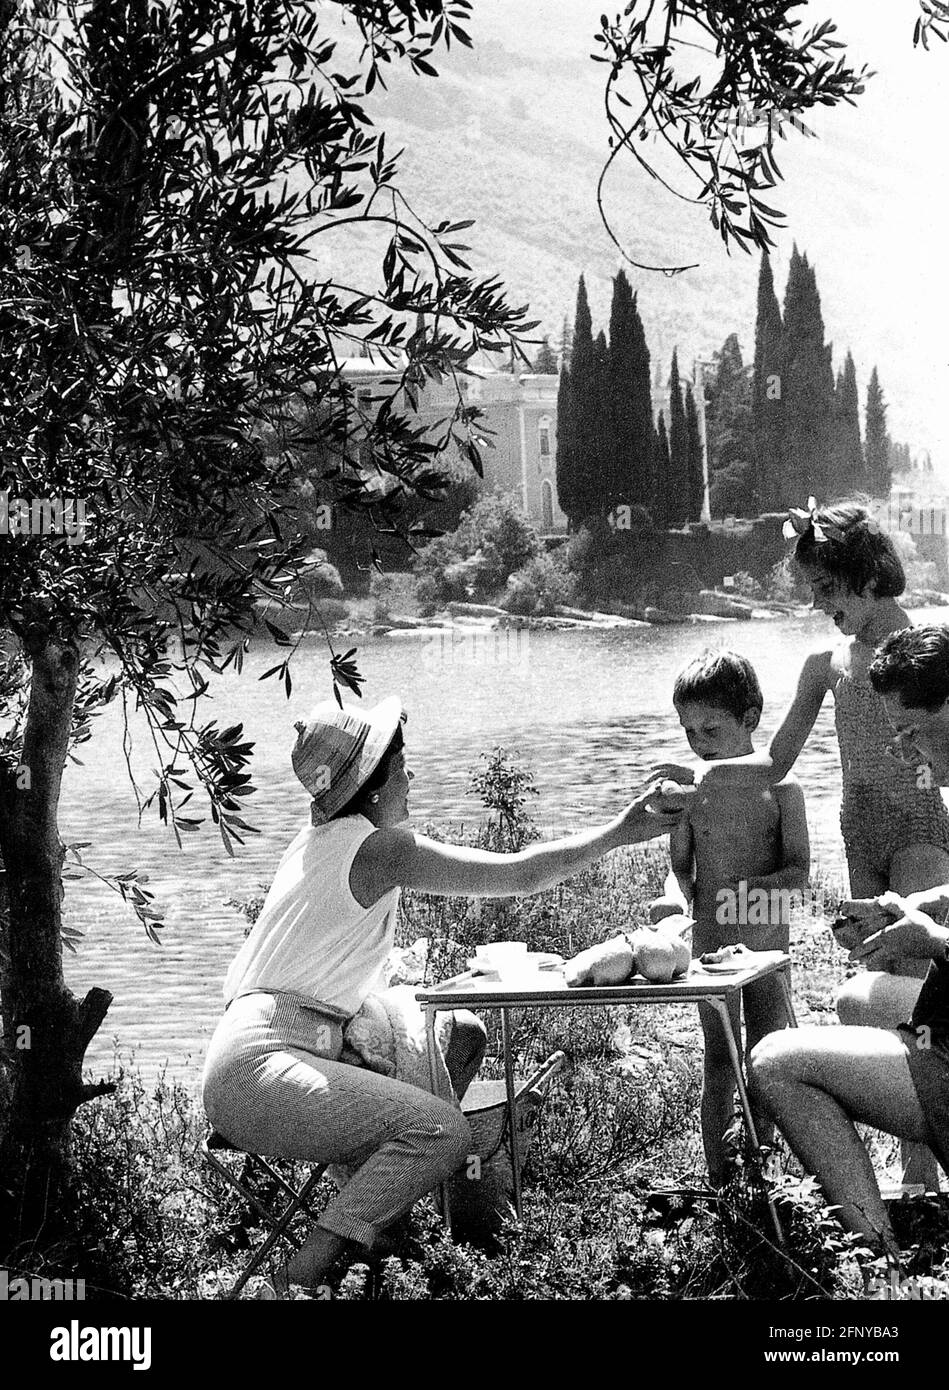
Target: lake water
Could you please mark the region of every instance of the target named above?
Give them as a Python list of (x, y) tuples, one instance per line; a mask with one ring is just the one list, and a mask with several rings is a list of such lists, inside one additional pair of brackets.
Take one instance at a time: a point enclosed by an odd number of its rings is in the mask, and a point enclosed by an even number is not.
[[(691, 757), (670, 702), (674, 673), (705, 646), (729, 646), (747, 655), (757, 669), (766, 699), (759, 745), (766, 743), (791, 695), (805, 654), (832, 637), (826, 618), (812, 615), (739, 624), (720, 622), (673, 627), (477, 635), (450, 642), (421, 636), (360, 640), (358, 657), (367, 703), (399, 692), (409, 712), (406, 734), (414, 780), (411, 804), (415, 822), (477, 820), (481, 807), (465, 788), (480, 754), (501, 743), (530, 763), (538, 788), (536, 819), (550, 833), (580, 828), (617, 813), (656, 761)], [(220, 988), (228, 963), (242, 940), (244, 920), (225, 900), (263, 892), (283, 851), (307, 816), (307, 798), (289, 767), (294, 722), (330, 693), (326, 644), (313, 640), (302, 647), (293, 664), (293, 696), (258, 676), (275, 661), (272, 649), (251, 652), (242, 675), (221, 678), (199, 719), (242, 724), (256, 746), (252, 771), (259, 792), (247, 801), (247, 818), (262, 831), (229, 859), (212, 824), (185, 838), (182, 851), (151, 809), (140, 827), (122, 747), (122, 712), (117, 703), (95, 721), (93, 739), (79, 750), (84, 765), (66, 769), (60, 820), (64, 840), (93, 842), (83, 857), (102, 874), (136, 867), (150, 876), (149, 886), (167, 912), (162, 946), (153, 946), (115, 893), (91, 878), (67, 883), (66, 919), (87, 934), (66, 963), (67, 981), (77, 993), (95, 984), (112, 990), (116, 1000), (86, 1059), (94, 1070), (110, 1064), (114, 1038), (149, 1076), (167, 1059), (171, 1073), (192, 1084), (221, 1007)], [(843, 863), (837, 816), (841, 778), (829, 699), (796, 768), (806, 792), (814, 861), (835, 869)], [(149, 753), (143, 726), (132, 720), (132, 767), (144, 787), (157, 759)]]

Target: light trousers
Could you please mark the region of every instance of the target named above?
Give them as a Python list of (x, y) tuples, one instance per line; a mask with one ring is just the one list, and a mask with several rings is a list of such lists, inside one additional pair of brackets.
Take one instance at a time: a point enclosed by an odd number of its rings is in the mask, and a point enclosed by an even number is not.
[(203, 1077), (203, 1102), (214, 1128), (239, 1149), (261, 1155), (356, 1167), (354, 1176), (321, 1215), (319, 1224), (340, 1237), (369, 1245), (378, 1233), (462, 1165), (474, 1147), (469, 1124), (459, 1109), (423, 1090), (337, 1060), (342, 1047), (342, 1020), (297, 995), (261, 991), (238, 997), (229, 1005), (212, 1038)]

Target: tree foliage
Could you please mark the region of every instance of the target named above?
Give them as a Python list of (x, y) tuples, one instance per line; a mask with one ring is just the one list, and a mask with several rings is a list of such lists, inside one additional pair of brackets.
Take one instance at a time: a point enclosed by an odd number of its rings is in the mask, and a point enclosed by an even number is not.
[(612, 229), (606, 206), (605, 188), (609, 170), (621, 152), (630, 156), (680, 200), (708, 207), (711, 221), (726, 245), (764, 249), (771, 244), (770, 229), (781, 224), (784, 214), (763, 199), (780, 179), (775, 146), (792, 129), (804, 129), (806, 114), (818, 106), (854, 102), (873, 73), (850, 66), (832, 20), (805, 26), (797, 14), (802, 0), (729, 0), (729, 4), (699, 0), (635, 0), (613, 19), (603, 15), (594, 60), (610, 66), (604, 97), (612, 150), (599, 179), (598, 198), (605, 224), (619, 250), (633, 265), (676, 273), (691, 267), (679, 264), (645, 266), (628, 256)]
[(752, 422), (754, 459), (757, 471), (759, 492), (763, 507), (770, 508), (777, 505), (784, 461), (783, 408), (783, 321), (775, 289), (770, 258), (765, 252), (762, 256), (759, 275), (752, 388)]
[(732, 332), (714, 355), (715, 369), (707, 388), (707, 432), (710, 475), (738, 460), (749, 461), (752, 456), (751, 380), (749, 370), (745, 367), (737, 335)]
[[(179, 713), (170, 678), (183, 677), (190, 697), (206, 689), (206, 673), (239, 661), (261, 602), (275, 619), (310, 546), (287, 505), (294, 482), (312, 465), (312, 430), (318, 429), (323, 461), (314, 482), (326, 502), (372, 511), (381, 526), (396, 527), (406, 498), (438, 495), (447, 480), (442, 460), (457, 447), (480, 467), (479, 410), (462, 402), (435, 439), (412, 418), (411, 407), (426, 379), (463, 378), (475, 353), (499, 349), (527, 326), (526, 311), (509, 307), (497, 282), (471, 275), (458, 237), (469, 224), (417, 218), (397, 186), (398, 160), (371, 122), (367, 97), (394, 61), (431, 75), (434, 46), (466, 39), (467, 0), (342, 4), (346, 26), (332, 25), (320, 4), (265, 0), (195, 0), (158, 6), (140, 0), (93, 0), (92, 4), (28, 5), (7, 12), (0, 39), (4, 83), (0, 121), (0, 213), (2, 485), (15, 498), (84, 498), (88, 520), (82, 544), (69, 546), (58, 536), (21, 535), (0, 568), (0, 623), (33, 651), (53, 634), (82, 653), (73, 741), (98, 706), (124, 691), (144, 710), (161, 756), (157, 799), (162, 818), (182, 830), (181, 764), (191, 762), (223, 830), (239, 831), (234, 786), (215, 781), (212, 730)], [(380, 238), (380, 274), (376, 285), (348, 286), (334, 279), (324, 247), (355, 225)], [(338, 362), (364, 345), (393, 371), (369, 402), (360, 399)], [(25, 726), (15, 720), (2, 749), (7, 770), (18, 765)], [(116, 663), (106, 680), (95, 675), (86, 657), (94, 650)], [(181, 659), (168, 661), (167, 639), (177, 639)], [(283, 661), (275, 671), (290, 690), (289, 669)]]
[(651, 499), (654, 431), (652, 412), (650, 357), (637, 301), (625, 272), (621, 269), (614, 280), (610, 315), (608, 401), (610, 428), (611, 484), (607, 510), (618, 504), (648, 504)]
[[(229, 852), (247, 833), (250, 747), (240, 726), (221, 730), (201, 704), (213, 674), (240, 663), (258, 623), (282, 650), (267, 675), (291, 695), (293, 643), (279, 615), (305, 577), (313, 539), (292, 506), (302, 475), (327, 505), (370, 513), (381, 529), (429, 533), (402, 520), (405, 500), (440, 496), (458, 450), (479, 471), (486, 434), (460, 388), (477, 354), (520, 350), (528, 314), (508, 303), (498, 280), (473, 274), (462, 237), (470, 221), (419, 217), (399, 189), (399, 157), (372, 122), (371, 94), (395, 63), (432, 78), (434, 50), (468, 42), (469, 0), (347, 0), (331, 7), (309, 0), (26, 0), (0, 5), (0, 490), (15, 502), (15, 529), (0, 551), (1, 684), (12, 691), (0, 724), (0, 845), (10, 897), (0, 984), (7, 1050), (0, 1052), (0, 1159), (25, 1185), (0, 1194), (32, 1233), (56, 1205), (52, 1160), (63, 1155), (65, 1127), (78, 1104), (99, 1090), (82, 1083), (82, 1058), (111, 1001), (101, 988), (76, 1001), (62, 978), (62, 846), (56, 816), (65, 761), (89, 735), (91, 718), (114, 698), (143, 717), (154, 754), (154, 781), (135, 792), (179, 838), (200, 825), (199, 790)], [(333, 274), (332, 247), (355, 232), (377, 248), (378, 274), (356, 286)], [(434, 432), (413, 415), (419, 392), (429, 379), (453, 381), (458, 405)], [(341, 369), (342, 358), (371, 352), (390, 373), (366, 400)], [(138, 881), (112, 880), (154, 938), (161, 915)], [(54, 501), (83, 503), (85, 525), (69, 538), (42, 518)], [(330, 647), (333, 688), (360, 694), (355, 654)], [(15, 1029), (28, 1028), (32, 1047), (15, 1052), (8, 1043)]]
[(876, 366), (873, 367), (867, 390), (865, 417), (865, 457), (867, 484), (868, 489), (873, 496), (886, 497), (890, 492), (891, 478), (887, 428), (887, 409)]
[(833, 473), (829, 483), (828, 496), (845, 494), (864, 490), (867, 484), (861, 435), (859, 401), (855, 366), (852, 354), (848, 351), (843, 369), (838, 372), (834, 397), (834, 432)]
[(665, 481), (665, 511), (669, 524), (679, 526), (690, 519), (690, 464), (688, 424), (676, 348), (673, 352), (669, 383), (669, 432), (668, 436), (670, 464)]

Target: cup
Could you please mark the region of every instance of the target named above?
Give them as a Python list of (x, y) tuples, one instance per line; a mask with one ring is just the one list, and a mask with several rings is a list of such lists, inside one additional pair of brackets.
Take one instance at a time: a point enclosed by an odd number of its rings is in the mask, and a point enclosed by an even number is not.
[(501, 976), (517, 973), (523, 974), (527, 966), (527, 945), (523, 942), (493, 942), (476, 948), (475, 957), (478, 963), (483, 969), (496, 972)]

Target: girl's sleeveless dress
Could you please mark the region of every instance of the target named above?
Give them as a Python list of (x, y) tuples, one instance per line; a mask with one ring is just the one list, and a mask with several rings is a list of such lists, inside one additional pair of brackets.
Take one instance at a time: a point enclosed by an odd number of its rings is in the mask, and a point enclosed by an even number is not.
[(850, 874), (862, 867), (887, 876), (894, 853), (913, 844), (932, 844), (949, 852), (949, 815), (938, 788), (921, 788), (918, 784), (918, 768), (900, 761), (889, 749), (895, 737), (882, 697), (874, 690), (866, 676), (843, 675), (835, 687), (835, 722), (840, 751), (843, 783), (840, 822)]

